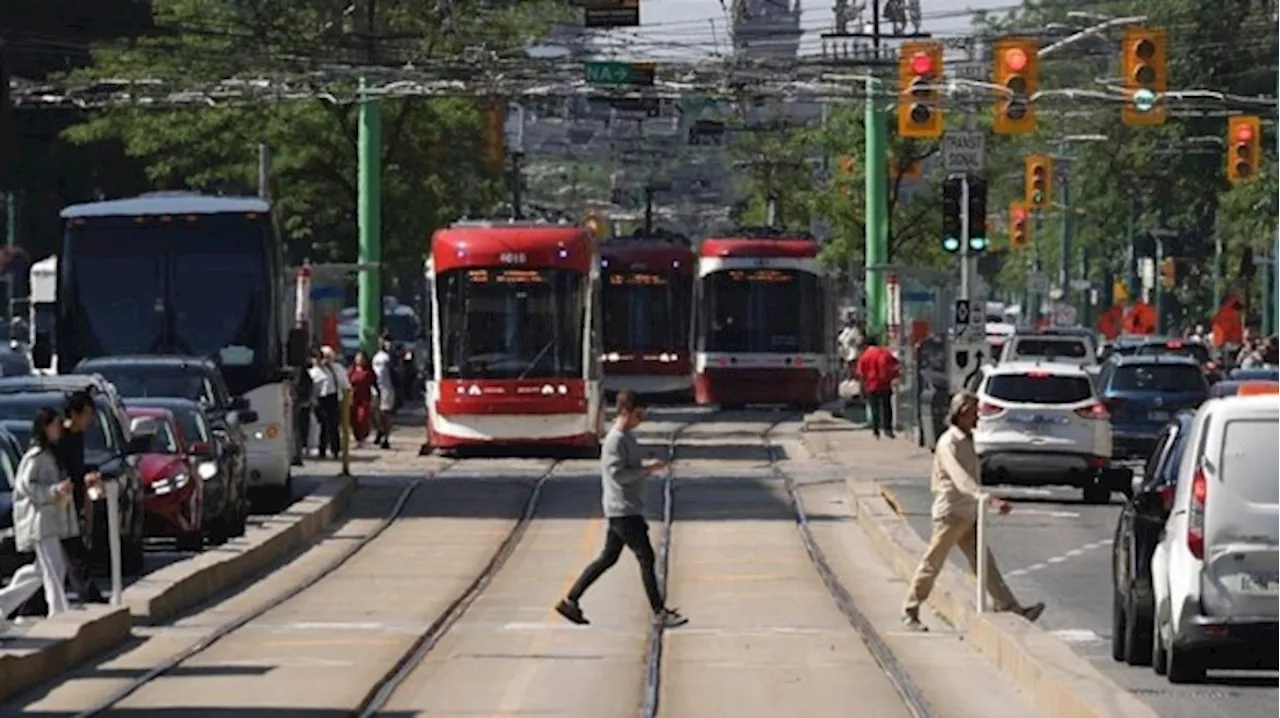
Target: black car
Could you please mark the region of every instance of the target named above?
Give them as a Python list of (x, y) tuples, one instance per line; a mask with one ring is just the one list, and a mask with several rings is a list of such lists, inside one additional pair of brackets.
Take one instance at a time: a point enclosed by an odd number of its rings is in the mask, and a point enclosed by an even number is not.
[[(250, 507), (246, 466), (244, 453), (234, 451), (232, 439), (223, 432), (214, 429), (205, 409), (190, 399), (158, 398), (131, 398), (123, 400), (126, 407), (164, 409), (171, 412), (177, 420), (196, 467), (196, 472), (204, 482), (204, 514), (209, 537), (212, 543), (219, 544), (230, 538), (244, 535)], [(207, 474), (201, 465), (207, 461), (217, 470)]]
[(14, 503), (12, 493), (17, 471), (25, 445), (11, 433), (0, 427), (0, 579), (7, 579), (18, 567), (33, 560), (33, 554), (25, 556), (18, 553), (16, 549), (12, 508)]
[(1231, 370), (1226, 378), (1231, 381), (1280, 381), (1280, 368), (1270, 365), (1250, 367), (1238, 367)]
[(1112, 655), (1115, 660), (1143, 666), (1151, 661), (1154, 602), (1151, 581), (1151, 560), (1164, 528), (1173, 499), (1184, 446), (1190, 433), (1195, 411), (1179, 412), (1160, 434), (1154, 450), (1147, 462), (1140, 481), (1134, 481), (1119, 517), (1113, 542), (1113, 590)]
[[(87, 389), (93, 398), (97, 414), (93, 427), (85, 434), (85, 460), (90, 470), (99, 470), (106, 479), (117, 481), (120, 488), (119, 506), (123, 571), (129, 575), (139, 575), (143, 568), (144, 544), (144, 492), (135, 457), (149, 448), (149, 437), (131, 437), (129, 418), (112, 386), (98, 376), (61, 376), (0, 377), (0, 421), (29, 422), (39, 408), (48, 407), (63, 411), (69, 394)], [(104, 502), (93, 502), (92, 509), (85, 517), (91, 554), (95, 568), (108, 568), (107, 524)]]

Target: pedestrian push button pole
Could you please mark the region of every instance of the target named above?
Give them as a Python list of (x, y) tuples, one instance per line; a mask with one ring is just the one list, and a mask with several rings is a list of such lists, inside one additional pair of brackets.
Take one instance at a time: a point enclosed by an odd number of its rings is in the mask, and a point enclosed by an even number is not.
[(352, 429), (351, 424), (351, 408), (352, 404), (351, 391), (341, 391), (340, 404), (340, 415), (342, 463), (341, 476), (351, 476), (349, 458)]
[(986, 592), (988, 567), (985, 528), (987, 517), (987, 507), (991, 498), (989, 494), (980, 493), (977, 510), (976, 537), (976, 577), (977, 589), (975, 606), (978, 613), (986, 612), (987, 599)]

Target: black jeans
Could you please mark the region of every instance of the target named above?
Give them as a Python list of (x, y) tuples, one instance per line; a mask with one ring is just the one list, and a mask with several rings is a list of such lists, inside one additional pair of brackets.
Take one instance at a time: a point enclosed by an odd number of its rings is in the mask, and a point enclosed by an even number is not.
[(102, 602), (104, 598), (91, 576), (89, 563), (89, 551), (83, 539), (79, 537), (62, 539), (61, 544), (67, 559), (67, 584), (78, 596), (82, 602)]
[(892, 400), (892, 394), (890, 390), (869, 393), (866, 398), (867, 406), (871, 414), (871, 425), (874, 434), (878, 436), (883, 433), (892, 438), (894, 434), (894, 422)]
[(309, 405), (295, 405), (295, 424), (294, 428), (295, 434), (294, 461), (301, 461), (305, 455), (305, 450), (309, 439), (311, 419), (313, 408)]
[(656, 613), (663, 608), (663, 601), (658, 586), (655, 567), (656, 557), (648, 535), (648, 526), (643, 516), (609, 517), (605, 542), (602, 552), (583, 572), (566, 597), (575, 603), (605, 572), (616, 564), (625, 546), (634, 553), (640, 566), (641, 576), (647, 597), (652, 609)]
[(326, 450), (331, 451), (333, 457), (338, 458), (341, 454), (340, 425), (340, 402), (337, 393), (319, 397), (315, 409), (316, 416), (320, 426), (319, 447), (319, 456), (324, 457)]

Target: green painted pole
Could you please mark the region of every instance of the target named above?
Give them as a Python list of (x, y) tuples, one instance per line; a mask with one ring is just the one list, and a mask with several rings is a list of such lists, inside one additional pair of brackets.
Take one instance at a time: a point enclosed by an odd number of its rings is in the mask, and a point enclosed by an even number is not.
[[(380, 282), (381, 243), (381, 111), (379, 99), (362, 96), (359, 109), (358, 142), (358, 216), (359, 238), (358, 262), (367, 266), (359, 273), (359, 317), (360, 345), (367, 352), (373, 351), (377, 343), (377, 334), (382, 318), (382, 302)], [(363, 78), (360, 89), (364, 89)]]
[(887, 260), (887, 156), (886, 113), (876, 105), (876, 78), (868, 78), (865, 114), (865, 205), (864, 209), (865, 223), (864, 251), (866, 264), (865, 277), (867, 304), (867, 328), (873, 334), (882, 335), (886, 329), (886, 285), (883, 265)]

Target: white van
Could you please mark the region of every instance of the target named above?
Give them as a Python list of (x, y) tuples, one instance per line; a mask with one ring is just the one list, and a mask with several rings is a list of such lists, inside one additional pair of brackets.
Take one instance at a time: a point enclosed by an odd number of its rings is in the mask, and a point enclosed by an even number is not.
[(1275, 668), (1280, 582), (1280, 453), (1276, 447), (1280, 431), (1280, 395), (1212, 399), (1201, 406), (1193, 422), (1180, 467), (1173, 506), (1151, 564), (1156, 609), (1152, 667), (1175, 684), (1202, 680), (1208, 668)]

